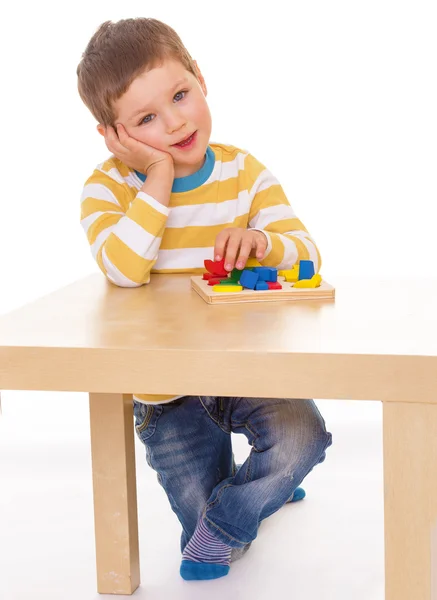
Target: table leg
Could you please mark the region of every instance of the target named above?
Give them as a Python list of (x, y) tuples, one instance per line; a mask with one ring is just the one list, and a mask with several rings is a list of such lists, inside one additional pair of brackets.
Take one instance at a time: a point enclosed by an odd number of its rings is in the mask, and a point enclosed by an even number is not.
[(98, 592), (108, 594), (132, 594), (140, 583), (135, 457), (134, 442), (132, 396), (128, 395), (101, 393), (90, 393), (90, 412), (94, 505), (97, 574)]
[(426, 404), (385, 402), (384, 406), (384, 464), (385, 486), (385, 544), (386, 600), (437, 600), (437, 405)]

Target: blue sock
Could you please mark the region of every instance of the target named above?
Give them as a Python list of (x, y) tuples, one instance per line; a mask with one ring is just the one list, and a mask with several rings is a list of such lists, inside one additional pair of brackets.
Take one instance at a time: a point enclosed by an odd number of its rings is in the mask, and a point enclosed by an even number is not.
[(286, 502), (288, 503), (292, 503), (297, 502), (305, 498), (306, 494), (305, 490), (303, 488), (297, 487), (290, 499)]
[(183, 579), (188, 580), (206, 580), (219, 578), (227, 575), (230, 569), (231, 547), (225, 544), (213, 536), (207, 528), (203, 520), (204, 519), (200, 519), (193, 535), (183, 551), (180, 573)]

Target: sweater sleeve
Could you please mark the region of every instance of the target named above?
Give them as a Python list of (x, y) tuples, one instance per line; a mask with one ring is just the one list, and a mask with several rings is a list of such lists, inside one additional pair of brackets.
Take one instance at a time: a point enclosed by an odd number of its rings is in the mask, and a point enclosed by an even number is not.
[(118, 181), (109, 174), (97, 168), (85, 183), (81, 198), (81, 224), (86, 234), (93, 256), (102, 272), (113, 284), (123, 287), (138, 287), (149, 282), (152, 268), (156, 261), (170, 209), (161, 204), (152, 197), (141, 191), (132, 200), (124, 182)]
[(261, 231), (267, 236), (268, 244), (264, 258), (260, 262), (264, 265), (284, 269), (288, 269), (301, 260), (313, 260), (315, 272), (319, 272), (321, 267), (321, 257), (318, 249), (314, 241), (303, 224), (295, 214), (278, 180), (257, 160), (252, 155), (248, 154), (245, 164), (247, 170), (250, 205), (249, 220), (249, 228)]

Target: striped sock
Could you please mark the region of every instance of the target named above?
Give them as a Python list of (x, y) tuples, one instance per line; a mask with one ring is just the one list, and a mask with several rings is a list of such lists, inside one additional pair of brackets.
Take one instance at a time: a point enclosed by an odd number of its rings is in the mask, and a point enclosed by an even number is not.
[(229, 572), (231, 556), (231, 547), (225, 544), (213, 536), (207, 528), (203, 520), (204, 519), (200, 519), (193, 535), (183, 552), (180, 573), (183, 578), (187, 580), (196, 580), (215, 579), (224, 576)]

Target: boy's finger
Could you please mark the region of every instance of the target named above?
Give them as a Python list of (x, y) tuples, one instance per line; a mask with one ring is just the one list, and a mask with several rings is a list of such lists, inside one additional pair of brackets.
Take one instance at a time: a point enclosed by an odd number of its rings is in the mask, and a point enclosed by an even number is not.
[(236, 267), (238, 269), (244, 269), (252, 249), (252, 240), (243, 238), (241, 244), (237, 262)]
[(267, 238), (264, 234), (260, 232), (260, 234), (257, 238), (256, 249), (256, 257), (261, 260), (264, 256), (267, 249)]
[(118, 138), (116, 134), (114, 129), (110, 126), (109, 125), (106, 129), (105, 133), (105, 137), (111, 141), (118, 140)]
[(116, 132), (120, 141), (120, 143), (124, 146), (128, 147), (131, 139), (124, 128), (122, 124), (116, 124)]
[(115, 144), (119, 141), (112, 127), (108, 126), (105, 133), (105, 139), (107, 143), (108, 144), (109, 144), (114, 148), (115, 148)]
[(135, 151), (138, 147), (139, 143), (136, 139), (131, 137), (126, 130), (123, 125), (117, 123), (117, 132), (120, 142), (124, 148), (130, 151)]
[(230, 271), (234, 268), (236, 257), (238, 254), (242, 238), (241, 234), (234, 234), (229, 237), (226, 249), (226, 256), (224, 264), (226, 270)]
[(126, 147), (122, 144), (117, 134), (114, 129), (110, 126), (108, 126), (107, 131), (107, 138), (110, 142), (115, 151), (119, 153), (123, 151), (126, 151)]
[(214, 255), (214, 260), (219, 261), (222, 259), (229, 236), (229, 231), (225, 230), (219, 233), (217, 237), (215, 242)]

